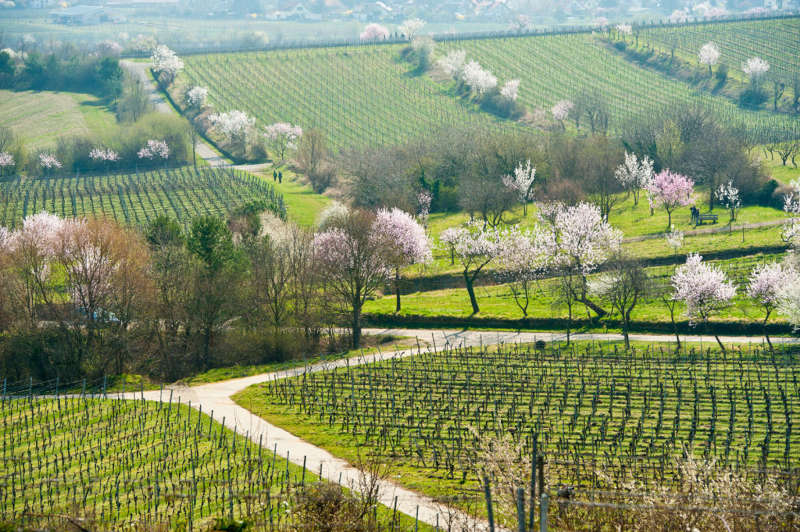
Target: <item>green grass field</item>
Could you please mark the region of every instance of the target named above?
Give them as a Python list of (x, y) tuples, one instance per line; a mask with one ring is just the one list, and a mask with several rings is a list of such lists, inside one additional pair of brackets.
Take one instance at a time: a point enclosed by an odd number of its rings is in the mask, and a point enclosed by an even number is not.
[[(715, 322), (728, 321), (737, 323), (760, 322), (764, 320), (764, 309), (745, 295), (750, 271), (759, 264), (780, 261), (783, 257), (779, 255), (757, 255), (722, 261), (710, 261), (726, 272), (737, 288), (737, 294), (731, 305), (711, 321)], [(466, 288), (454, 288), (411, 293), (403, 296), (400, 317), (441, 317), (468, 318), (473, 316)], [(633, 322), (670, 323), (670, 316), (659, 295), (659, 291), (668, 288), (674, 266), (648, 267), (646, 271), (653, 285), (631, 314)], [(515, 301), (510, 285), (476, 286), (476, 294), (481, 310), (476, 318), (496, 318), (506, 320), (523, 319), (523, 312)], [(569, 315), (568, 309), (560, 300), (558, 293), (558, 283), (553, 279), (545, 279), (533, 285), (528, 312), (528, 318), (551, 319), (567, 319)], [(395, 296), (390, 293), (366, 303), (363, 311), (368, 314), (390, 316), (395, 315)], [(582, 304), (576, 303), (573, 309), (573, 319), (586, 319), (589, 313)], [(685, 325), (684, 307), (679, 304), (675, 319)], [(791, 328), (773, 313), (771, 323), (780, 322), (784, 324), (787, 331)], [(607, 317), (618, 321), (619, 314), (612, 313)], [(611, 312), (610, 305), (597, 301), (607, 310)], [(484, 279), (495, 280), (489, 272)]]
[(308, 227), (313, 227), (322, 211), (333, 201), (326, 196), (316, 193), (306, 184), (302, 183), (300, 177), (287, 169), (282, 167), (283, 180), (280, 184), (272, 179), (272, 169), (267, 169), (259, 173), (276, 191), (282, 195), (286, 206), (288, 219), (301, 226)]
[(20, 92), (0, 90), (0, 127), (10, 127), (20, 138), (28, 149), (32, 151), (49, 148), (54, 148), (58, 137), (91, 133), (100, 135), (116, 127), (116, 118), (108, 109), (105, 103), (90, 95), (77, 93), (42, 91), (24, 91)]
[[(29, 527), (66, 525), (65, 514), (91, 529), (212, 529), (215, 518), (245, 520), (255, 527), (290, 526), (292, 512), (287, 512), (299, 492), (319, 480), (315, 474), (280, 458), (205, 414), (176, 403), (114, 400), (78, 397), (62, 397), (58, 399), (4, 398), (0, 406), (2, 413), (2, 480), (5, 495), (0, 500), (0, 520), (12, 521)], [(378, 507), (379, 520), (388, 526), (392, 513), (387, 507)], [(402, 515), (397, 524), (400, 530), (413, 529), (413, 519)]]
[(637, 346), (633, 352), (625, 354), (617, 344), (582, 344), (567, 348), (555, 346), (542, 351), (516, 346), (480, 349), (448, 349), (438, 354), (422, 353), (412, 357), (306, 375), (295, 379), (254, 386), (234, 397), (239, 404), (345, 459), (366, 448), (393, 465), (397, 481), (437, 498), (461, 494), (470, 497), (476, 485), (475, 456), (479, 445), (476, 437), (510, 437), (524, 446), (523, 456), (530, 455), (532, 434), (538, 434), (539, 449), (547, 459), (550, 486), (565, 483), (580, 488), (615, 489), (614, 480), (601, 481), (590, 466), (601, 469), (612, 479), (624, 472), (667, 485), (676, 480), (671, 460), (682, 452), (684, 444), (698, 456), (715, 457), (718, 467), (770, 468), (774, 471), (796, 467), (800, 458), (800, 439), (788, 424), (799, 406), (795, 379), (798, 366), (795, 357), (747, 349), (721, 354), (691, 347), (677, 355), (671, 346)]
[(209, 214), (224, 215), (252, 200), (263, 199), (278, 213), (285, 213), (282, 198), (264, 181), (243, 172), (186, 166), (177, 169), (144, 171), (140, 173), (93, 176), (81, 176), (23, 179), (0, 182), (0, 225), (13, 227), (25, 217), (44, 210), (65, 217), (107, 217), (129, 225), (143, 226), (159, 215), (170, 215), (186, 225), (194, 216)]

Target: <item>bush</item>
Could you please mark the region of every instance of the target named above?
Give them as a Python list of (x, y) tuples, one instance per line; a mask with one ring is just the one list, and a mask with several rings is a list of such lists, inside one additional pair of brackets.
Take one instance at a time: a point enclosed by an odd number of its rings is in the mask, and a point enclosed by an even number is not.
[(726, 63), (720, 63), (715, 74), (716, 79), (722, 84), (726, 82), (728, 77), (729, 72), (729, 68)]
[(749, 87), (740, 94), (739, 101), (740, 106), (747, 109), (757, 109), (768, 99), (768, 95), (762, 90), (759, 87)]

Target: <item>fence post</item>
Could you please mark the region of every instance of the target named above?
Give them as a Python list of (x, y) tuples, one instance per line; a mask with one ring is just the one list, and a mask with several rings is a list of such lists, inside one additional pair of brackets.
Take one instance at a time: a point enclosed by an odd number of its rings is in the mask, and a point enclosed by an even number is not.
[(521, 488), (517, 488), (517, 510), (518, 528), (518, 532), (526, 532), (525, 513), (524, 492), (524, 488), (519, 487)]
[(532, 434), (533, 440), (532, 444), (533, 448), (531, 462), (531, 475), (530, 498), (530, 507), (529, 524), (528, 528), (532, 532), (534, 529), (536, 498), (536, 472), (538, 452), (538, 434), (534, 433)]
[(548, 516), (549, 498), (547, 493), (542, 493), (540, 503), (540, 532), (548, 532)]
[(487, 507), (487, 512), (489, 524), (489, 532), (495, 532), (493, 509), (492, 504), (490, 482), (488, 477), (484, 477), (484, 491)]

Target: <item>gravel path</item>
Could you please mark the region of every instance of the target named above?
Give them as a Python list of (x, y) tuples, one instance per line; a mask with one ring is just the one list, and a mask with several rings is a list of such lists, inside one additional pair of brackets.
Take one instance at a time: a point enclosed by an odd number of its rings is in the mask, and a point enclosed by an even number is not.
[[(317, 473), (321, 470), (327, 480), (357, 487), (360, 472), (350, 464), (266, 421), (233, 402), (232, 396), (252, 385), (299, 375), (305, 371), (315, 372), (341, 367), (371, 363), (377, 360), (406, 357), (414, 354), (414, 350), (402, 350), (315, 364), (310, 366), (197, 386), (173, 386), (161, 391), (125, 394), (125, 399), (168, 400), (171, 396), (173, 401), (190, 402), (194, 408), (202, 407), (202, 412), (213, 413), (215, 420), (225, 420), (225, 425), (272, 450), (277, 449), (278, 454), (299, 465), (305, 464), (310, 471)], [(551, 341), (563, 340), (566, 335), (559, 333), (402, 329), (365, 329), (364, 333), (412, 337), (431, 342), (431, 346), (440, 349), (446, 346), (484, 346), (518, 342)], [(397, 509), (413, 518), (418, 510), (420, 520), (432, 525), (444, 523), (444, 507), (428, 497), (404, 488), (386, 480), (381, 487), (381, 502), (391, 508), (397, 496)], [(610, 341), (622, 339), (619, 334), (572, 334), (572, 340)], [(673, 335), (631, 334), (631, 341), (656, 342), (670, 342), (674, 340)], [(732, 336), (722, 337), (723, 343), (760, 345), (764, 340), (759, 337)], [(683, 336), (682, 341), (713, 344), (717, 341), (711, 336)], [(775, 344), (799, 343), (800, 339), (776, 337), (771, 340)], [(468, 519), (461, 514), (460, 519)]]

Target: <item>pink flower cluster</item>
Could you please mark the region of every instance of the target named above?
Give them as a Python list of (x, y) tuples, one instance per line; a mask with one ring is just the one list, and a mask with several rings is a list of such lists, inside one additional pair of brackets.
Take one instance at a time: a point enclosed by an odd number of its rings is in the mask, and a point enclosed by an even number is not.
[(152, 139), (147, 141), (147, 145), (138, 152), (138, 157), (141, 159), (151, 159), (159, 158), (164, 160), (168, 159), (170, 152), (168, 144), (162, 140), (154, 140)]
[(671, 280), (674, 290), (674, 299), (683, 302), (686, 306), (686, 316), (693, 321), (707, 321), (712, 313), (728, 305), (734, 297), (736, 290), (723, 271), (712, 265), (704, 263), (701, 256), (697, 254), (690, 254), (687, 259), (686, 264), (678, 267), (673, 275)]
[(117, 161), (121, 158), (118, 153), (110, 149), (106, 149), (99, 147), (91, 150), (89, 155), (92, 160), (98, 161), (113, 162)]
[(40, 166), (44, 169), (50, 170), (54, 169), (58, 169), (62, 167), (62, 163), (53, 155), (49, 153), (39, 153), (39, 160)]
[(382, 209), (377, 212), (373, 228), (376, 239), (380, 241), (380, 245), (385, 251), (385, 256), (389, 264), (398, 268), (413, 264), (430, 263), (432, 258), (430, 243), (423, 227), (409, 214), (399, 209), (395, 208), (390, 210)]
[(387, 28), (379, 24), (375, 23), (371, 23), (365, 27), (364, 31), (360, 35), (360, 41), (373, 41), (384, 40), (388, 39), (390, 34)]

